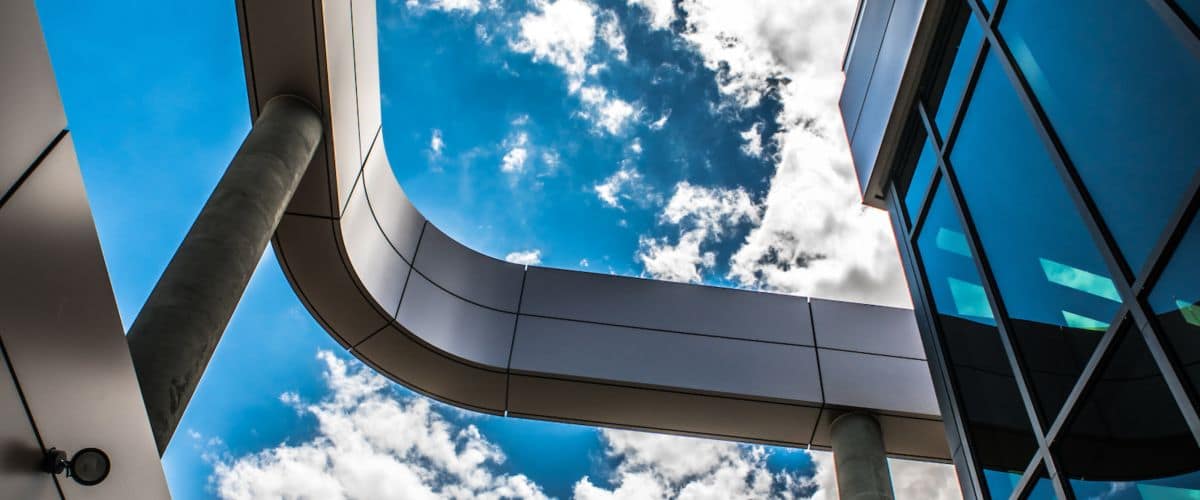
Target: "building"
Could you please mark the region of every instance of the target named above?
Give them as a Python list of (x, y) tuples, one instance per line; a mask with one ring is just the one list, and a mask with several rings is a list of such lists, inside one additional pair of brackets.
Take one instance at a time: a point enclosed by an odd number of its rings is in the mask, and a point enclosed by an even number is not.
[(840, 105), (866, 204), (889, 210), (903, 259), (960, 482), (967, 497), (1180, 498), (1200, 492), (1200, 417), (1197, 413), (1200, 351), (1200, 223), (1195, 215), (1200, 201), (1200, 92), (1200, 4), (1188, 0), (1101, 1), (965, 0), (927, 1), (863, 0), (845, 60), (846, 81)]

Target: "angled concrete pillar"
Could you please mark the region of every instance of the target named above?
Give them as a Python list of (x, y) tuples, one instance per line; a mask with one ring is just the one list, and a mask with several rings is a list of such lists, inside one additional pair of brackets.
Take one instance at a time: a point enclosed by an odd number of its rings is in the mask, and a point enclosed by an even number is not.
[(159, 453), (163, 454), (240, 298), (315, 151), (323, 133), (320, 115), (306, 101), (290, 96), (278, 96), (268, 102), (130, 328), (127, 340)]
[(894, 496), (881, 430), (877, 420), (868, 413), (854, 412), (842, 415), (833, 421), (831, 430), (832, 445), (840, 500), (892, 500)]

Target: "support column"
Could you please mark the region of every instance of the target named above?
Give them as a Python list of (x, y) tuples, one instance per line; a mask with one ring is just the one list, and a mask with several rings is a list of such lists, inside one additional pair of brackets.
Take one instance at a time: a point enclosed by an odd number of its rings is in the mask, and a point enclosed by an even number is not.
[(306, 102), (293, 96), (278, 96), (268, 102), (130, 328), (126, 338), (160, 456), (165, 450), (245, 288), (313, 156), (322, 135), (321, 115)]
[(881, 430), (875, 418), (869, 414), (861, 412), (855, 412), (842, 415), (834, 420), (831, 427), (832, 443), (839, 496), (843, 500), (892, 500), (894, 496)]

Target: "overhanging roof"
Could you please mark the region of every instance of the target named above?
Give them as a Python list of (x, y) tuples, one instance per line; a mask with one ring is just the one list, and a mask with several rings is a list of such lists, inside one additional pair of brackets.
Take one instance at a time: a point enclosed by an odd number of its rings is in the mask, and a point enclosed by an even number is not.
[(489, 413), (796, 446), (829, 447), (829, 422), (841, 412), (865, 408), (879, 416), (890, 455), (941, 461), (950, 459), (932, 384), (911, 310), (517, 265), (475, 252), (444, 234), (410, 203), (393, 174), (382, 142), (375, 0), (238, 0), (239, 18), (252, 116), (273, 96), (292, 93), (313, 102), (325, 118), (325, 137), (273, 240), (278, 258), (299, 297), (324, 328), (352, 354), (399, 383), (448, 403)]

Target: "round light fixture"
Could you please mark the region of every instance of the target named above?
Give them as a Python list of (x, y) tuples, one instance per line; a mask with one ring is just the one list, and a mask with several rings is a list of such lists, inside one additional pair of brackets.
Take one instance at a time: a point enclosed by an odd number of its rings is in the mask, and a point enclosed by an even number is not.
[(46, 454), (43, 461), (43, 471), (56, 475), (65, 472), (67, 476), (79, 484), (89, 486), (99, 484), (107, 478), (111, 469), (111, 460), (105, 452), (97, 448), (85, 448), (78, 451), (68, 461), (66, 452), (52, 447)]

